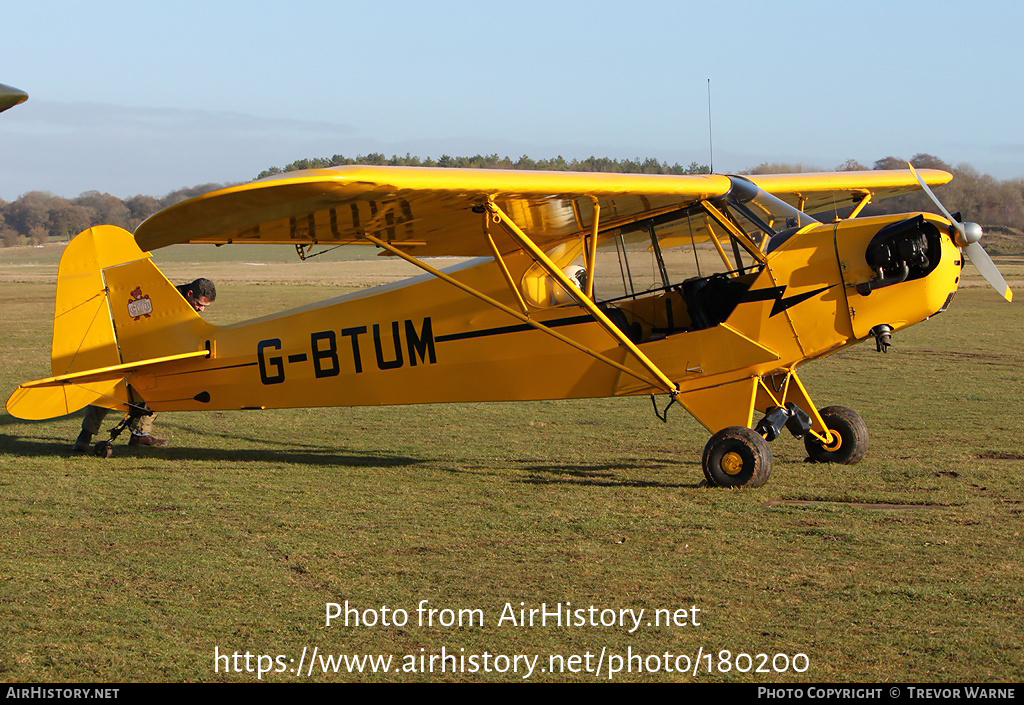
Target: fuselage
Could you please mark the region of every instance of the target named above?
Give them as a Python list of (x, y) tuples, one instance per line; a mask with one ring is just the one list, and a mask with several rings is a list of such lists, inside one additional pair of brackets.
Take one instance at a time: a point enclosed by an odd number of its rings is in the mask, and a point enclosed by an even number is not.
[[(205, 328), (195, 346), (211, 350), (209, 359), (177, 362), (135, 376), (129, 381), (153, 410), (199, 410), (585, 398), (655, 393), (655, 387), (514, 318), (440, 279), (428, 275), (236, 325)], [(866, 254), (883, 228), (912, 218), (914, 214), (808, 225), (768, 252), (762, 265), (728, 275), (690, 280), (607, 304), (603, 310), (619, 310), (614, 319), (640, 348), (684, 393), (795, 367), (869, 337), (875, 326), (888, 325), (895, 331), (921, 321), (943, 309), (958, 286), (963, 260), (941, 217), (924, 214), (920, 221), (929, 261), (903, 280), (868, 290), (867, 283), (886, 278), (886, 267), (872, 267)], [(642, 372), (633, 358), (579, 306), (572, 303), (530, 307), (529, 317), (600, 355)], [(494, 259), (475, 259), (446, 271), (452, 277), (487, 296), (514, 307), (516, 301)], [(534, 262), (522, 252), (504, 258), (513, 281), (524, 283)], [(696, 310), (700, 307), (718, 308), (712, 313)], [(901, 258), (898, 241), (892, 257)]]

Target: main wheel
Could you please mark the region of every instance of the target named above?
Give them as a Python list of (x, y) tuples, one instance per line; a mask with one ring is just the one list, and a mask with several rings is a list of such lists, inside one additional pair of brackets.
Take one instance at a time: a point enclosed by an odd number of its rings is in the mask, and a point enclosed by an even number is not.
[(770, 447), (761, 435), (746, 427), (729, 427), (714, 434), (709, 440), (704, 451), (702, 465), (705, 477), (709, 485), (725, 487), (746, 487), (755, 488), (764, 485), (770, 477), (772, 462), (772, 453)]
[(863, 458), (868, 449), (868, 430), (864, 421), (856, 412), (841, 406), (823, 408), (819, 412), (826, 426), (832, 433), (832, 439), (830, 443), (823, 444), (811, 435), (805, 436), (805, 446), (811, 461), (819, 463), (855, 464)]

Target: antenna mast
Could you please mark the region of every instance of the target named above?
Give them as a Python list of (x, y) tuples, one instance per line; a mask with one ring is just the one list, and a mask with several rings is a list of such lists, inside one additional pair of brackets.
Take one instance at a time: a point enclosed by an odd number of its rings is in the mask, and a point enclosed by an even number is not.
[(713, 150), (712, 127), (711, 97), (710, 84), (710, 77), (707, 81), (708, 105), (709, 139), (709, 148), (710, 162), (709, 167), (712, 174), (714, 173), (713, 162)]

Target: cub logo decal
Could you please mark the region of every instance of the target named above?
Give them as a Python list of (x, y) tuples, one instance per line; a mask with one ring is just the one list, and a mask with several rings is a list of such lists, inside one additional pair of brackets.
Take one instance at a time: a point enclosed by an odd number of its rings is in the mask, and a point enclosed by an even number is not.
[(136, 287), (130, 294), (131, 297), (128, 302), (128, 312), (136, 322), (143, 317), (150, 317), (153, 310), (151, 299), (148, 294), (144, 295), (140, 287)]

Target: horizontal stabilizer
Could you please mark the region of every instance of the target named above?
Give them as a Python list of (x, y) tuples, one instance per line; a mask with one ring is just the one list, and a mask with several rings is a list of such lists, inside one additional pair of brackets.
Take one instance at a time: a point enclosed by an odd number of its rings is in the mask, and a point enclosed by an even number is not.
[(116, 409), (126, 409), (127, 393), (122, 377), (91, 380), (80, 384), (61, 384), (50, 386), (33, 387), (26, 385), (19, 386), (7, 401), (6, 410), (14, 417), (26, 420), (40, 420), (52, 418), (75, 412), (88, 405), (93, 405)]
[(209, 351), (202, 350), (193, 352), (151, 359), (42, 379), (22, 384), (9, 398), (6, 408), (11, 415), (26, 420), (41, 420), (73, 413), (88, 405), (94, 405), (117, 410), (127, 411), (129, 402), (128, 392), (124, 381), (129, 375), (159, 365), (183, 359), (209, 356)]

